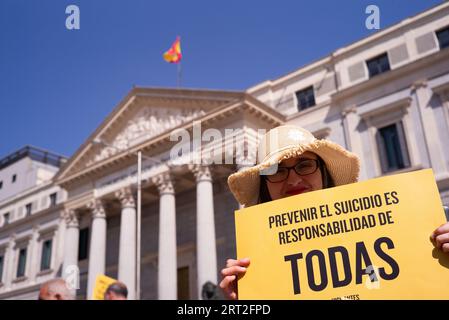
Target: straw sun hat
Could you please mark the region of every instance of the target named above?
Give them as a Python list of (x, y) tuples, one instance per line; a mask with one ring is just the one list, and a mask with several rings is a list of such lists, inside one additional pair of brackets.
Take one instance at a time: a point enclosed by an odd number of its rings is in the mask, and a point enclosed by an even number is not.
[(277, 170), (277, 164), (286, 159), (296, 157), (307, 151), (317, 154), (324, 162), (336, 186), (357, 182), (359, 174), (360, 166), (359, 158), (355, 154), (348, 151), (341, 146), (328, 140), (321, 140), (317, 139), (308, 131), (300, 127), (289, 125), (283, 125), (275, 128), (266, 133), (259, 144), (258, 153), (258, 160), (255, 166), (246, 168), (229, 176), (228, 183), (231, 191), (239, 203), (247, 207), (259, 203), (260, 175), (274, 174)]

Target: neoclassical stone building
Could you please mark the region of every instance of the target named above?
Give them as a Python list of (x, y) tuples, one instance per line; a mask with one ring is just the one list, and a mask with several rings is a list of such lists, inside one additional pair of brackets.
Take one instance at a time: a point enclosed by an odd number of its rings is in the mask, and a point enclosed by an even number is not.
[[(63, 200), (53, 209), (37, 209), (36, 218), (8, 215), (8, 223), (0, 227), (0, 290), (0, 298), (34, 298), (43, 273), (48, 277), (61, 276), (74, 266), (80, 269), (80, 288), (76, 291), (80, 298), (89, 297), (97, 274), (104, 274), (123, 280), (130, 290), (130, 298), (153, 299), (200, 299), (202, 286), (207, 280), (217, 284), (220, 270), (227, 257), (235, 257), (234, 210), (239, 207), (226, 185), (227, 176), (253, 161), (258, 138), (263, 131), (285, 123), (300, 125), (310, 130), (319, 138), (330, 139), (357, 153), (362, 161), (361, 180), (424, 168), (433, 168), (443, 204), (449, 205), (449, 113), (449, 2), (439, 5), (332, 53), (328, 56), (277, 79), (263, 82), (242, 92), (211, 90), (133, 88), (104, 121), (54, 176), (48, 177), (46, 186), (62, 190)], [(40, 239), (46, 223), (53, 223), (52, 245), (59, 250), (53, 250), (52, 267), (42, 271), (31, 268), (22, 275), (23, 265), (42, 265), (42, 252), (49, 252)], [(136, 203), (138, 150), (144, 154), (142, 166), (141, 256), (136, 258), (138, 214)], [(22, 206), (15, 197), (10, 196), (0, 201), (0, 217), (9, 211), (9, 205)], [(180, 144), (184, 151), (176, 163), (171, 152)], [(34, 253), (24, 256), (22, 248), (31, 245)], [(137, 264), (140, 259), (140, 285), (136, 286)], [(21, 197), (30, 197), (33, 189), (22, 191)], [(25, 235), (32, 241), (17, 244)]]
[[(152, 299), (160, 298), (177, 299), (178, 274), (188, 297), (195, 298), (199, 296), (202, 284), (209, 281), (217, 284), (217, 274), (225, 259), (235, 255), (233, 212), (238, 206), (227, 188), (226, 181), (229, 174), (238, 169), (233, 158), (230, 164), (197, 164), (186, 162), (182, 165), (171, 163), (170, 151), (180, 140), (172, 141), (169, 136), (178, 129), (185, 129), (193, 138), (194, 123), (199, 122), (204, 133), (211, 127), (225, 134), (225, 130), (237, 128), (243, 129), (238, 139), (253, 139), (259, 128), (268, 129), (283, 123), (283, 116), (247, 94), (236, 92), (172, 89), (134, 88), (68, 162), (55, 178), (58, 184), (67, 191), (66, 212), (67, 231), (65, 238), (64, 266), (78, 264), (80, 230), (88, 228), (90, 233), (90, 253), (85, 265), (79, 262), (82, 278), (87, 277), (87, 292), (91, 292), (96, 273), (105, 273), (123, 280), (134, 298), (136, 265), (136, 207), (135, 194), (137, 178), (136, 165), (136, 151), (141, 150), (148, 159), (144, 159), (142, 165), (142, 209), (141, 298)], [(203, 148), (224, 142), (212, 140), (203, 144)], [(191, 153), (198, 152), (192, 148)]]
[(60, 267), (63, 256), (64, 233), (65, 229), (61, 223), (66, 193), (52, 179), (66, 160), (64, 157), (35, 147), (26, 146), (0, 160), (0, 299), (36, 299), (39, 284), (54, 277)]

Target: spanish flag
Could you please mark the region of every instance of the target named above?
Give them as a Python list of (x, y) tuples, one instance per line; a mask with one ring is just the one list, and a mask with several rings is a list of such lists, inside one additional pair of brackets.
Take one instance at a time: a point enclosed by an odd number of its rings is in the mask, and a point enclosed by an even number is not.
[(164, 60), (170, 63), (176, 63), (180, 62), (181, 58), (182, 58), (180, 41), (180, 37), (178, 35), (175, 41), (172, 45), (163, 55)]

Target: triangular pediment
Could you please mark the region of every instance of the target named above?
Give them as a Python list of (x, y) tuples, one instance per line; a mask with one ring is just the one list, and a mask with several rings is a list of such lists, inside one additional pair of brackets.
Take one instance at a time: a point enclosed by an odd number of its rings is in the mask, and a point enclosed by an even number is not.
[(128, 119), (122, 122), (122, 126), (114, 133), (111, 138), (98, 140), (104, 142), (108, 145), (101, 145), (89, 160), (85, 162), (87, 166), (103, 160), (116, 154), (121, 151), (126, 150), (143, 142), (159, 135), (185, 123), (191, 121), (204, 115), (207, 111), (201, 108), (164, 107), (150, 106), (144, 106), (139, 108), (137, 112)]
[(212, 110), (241, 98), (242, 93), (238, 92), (200, 90), (172, 89), (134, 88), (95, 131), (70, 159), (57, 175), (56, 180), (63, 180), (130, 148), (152, 139), (183, 124), (200, 118)]

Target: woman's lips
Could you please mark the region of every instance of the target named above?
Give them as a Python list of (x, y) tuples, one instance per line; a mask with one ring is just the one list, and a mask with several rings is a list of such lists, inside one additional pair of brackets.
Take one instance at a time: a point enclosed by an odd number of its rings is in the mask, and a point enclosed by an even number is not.
[(310, 189), (306, 187), (300, 186), (302, 187), (297, 187), (290, 189), (286, 191), (286, 194), (290, 195), (294, 195), (303, 193), (309, 191)]

